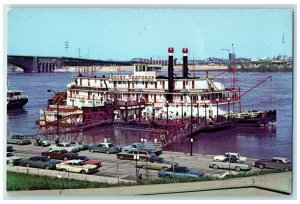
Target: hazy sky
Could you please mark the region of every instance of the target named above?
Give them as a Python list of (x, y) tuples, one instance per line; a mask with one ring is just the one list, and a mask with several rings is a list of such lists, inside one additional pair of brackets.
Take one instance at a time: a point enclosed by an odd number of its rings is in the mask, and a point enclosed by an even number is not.
[[(292, 56), (292, 43), (293, 15), (292, 10), (284, 9), (198, 9), (132, 8), (14, 8), (8, 15), (8, 54), (17, 55), (62, 56), (78, 57), (80, 48), (80, 57), (99, 59), (129, 60), (133, 58), (167, 58), (167, 47), (175, 47), (175, 57), (182, 59), (181, 49), (185, 47), (189, 48), (189, 56), (199, 60), (209, 57), (219, 57), (228, 58), (228, 52), (220, 49), (230, 49), (233, 42), (237, 57), (272, 57), (281, 54)], [(67, 51), (64, 45), (66, 40), (70, 43), (70, 47)], [(283, 33), (285, 40), (282, 44)]]

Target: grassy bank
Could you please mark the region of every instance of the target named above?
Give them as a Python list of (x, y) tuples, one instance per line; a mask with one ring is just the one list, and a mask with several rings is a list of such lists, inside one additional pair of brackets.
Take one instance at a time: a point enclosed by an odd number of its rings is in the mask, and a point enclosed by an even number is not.
[[(177, 179), (167, 178), (159, 179), (161, 178), (155, 179), (145, 179), (139, 180), (135, 183), (121, 182), (117, 184), (102, 183), (96, 182), (85, 181), (70, 179), (60, 179), (52, 177), (44, 176), (40, 176), (14, 172), (7, 171), (7, 191), (32, 190), (39, 190), (62, 189), (68, 189), (101, 188), (137, 185), (165, 184), (170, 183), (196, 182), (203, 181), (221, 180), (220, 178), (209, 176), (205, 176), (198, 178), (183, 178)], [(254, 176), (272, 173), (277, 173), (284, 172), (284, 170), (263, 170), (256, 172), (246, 172), (240, 173), (236, 175), (227, 176), (221, 179), (230, 179), (234, 178)]]

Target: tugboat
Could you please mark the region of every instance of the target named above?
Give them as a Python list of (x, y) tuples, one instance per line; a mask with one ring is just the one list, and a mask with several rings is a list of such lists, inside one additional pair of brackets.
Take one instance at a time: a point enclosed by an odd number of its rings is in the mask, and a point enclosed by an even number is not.
[(7, 90), (7, 109), (15, 109), (23, 107), (28, 101), (28, 97), (22, 94), (22, 91), (16, 90)]

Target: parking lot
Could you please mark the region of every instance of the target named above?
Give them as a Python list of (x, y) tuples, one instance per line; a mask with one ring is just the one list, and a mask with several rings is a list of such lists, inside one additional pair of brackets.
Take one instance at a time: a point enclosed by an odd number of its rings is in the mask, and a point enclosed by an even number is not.
[[(136, 169), (135, 165), (136, 161), (126, 160), (118, 160), (115, 154), (97, 153), (92, 153), (87, 150), (81, 151), (77, 154), (81, 156), (86, 156), (91, 159), (95, 159), (100, 160), (102, 165), (99, 169), (99, 172), (92, 174), (94, 176), (99, 176), (104, 177), (121, 179), (128, 180), (136, 180)], [(191, 157), (190, 154), (186, 154), (178, 152), (170, 152), (164, 151), (161, 157), (168, 161), (172, 162), (177, 162), (181, 166), (185, 166), (192, 170), (196, 170), (205, 173), (205, 175), (209, 175), (222, 176), (229, 171), (220, 169), (215, 170), (209, 167), (208, 163), (212, 160), (214, 155), (199, 155), (195, 154)], [(32, 144), (28, 145), (13, 145), (14, 152), (13, 153), (17, 156), (25, 157), (23, 158), (34, 156), (41, 155), (41, 152), (50, 150), (48, 147), (35, 146)], [(143, 173), (143, 178), (158, 178), (157, 170), (144, 170)], [(248, 158), (248, 162), (252, 162), (254, 164), (255, 159)], [(256, 171), (260, 169), (253, 167), (250, 171)], [(80, 174), (76, 174), (80, 180), (81, 176)], [(238, 173), (232, 170), (232, 172), (233, 174)], [(48, 170), (45, 174), (50, 174)], [(33, 171), (33, 168), (28, 168)], [(50, 171), (56, 171), (55, 169)]]

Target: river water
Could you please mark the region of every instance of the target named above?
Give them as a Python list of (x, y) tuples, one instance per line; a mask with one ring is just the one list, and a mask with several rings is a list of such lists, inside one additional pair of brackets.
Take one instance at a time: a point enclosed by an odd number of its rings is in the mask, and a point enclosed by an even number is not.
[[(251, 158), (270, 158), (274, 156), (283, 156), (292, 159), (293, 145), (293, 72), (287, 72), (265, 73), (259, 72), (237, 72), (238, 84), (241, 88), (241, 93), (243, 93), (256, 84), (267, 77), (272, 75), (272, 80), (269, 80), (246, 94), (242, 98), (242, 110), (262, 110), (277, 109), (277, 122), (264, 128), (258, 127), (241, 126), (236, 128), (210, 133), (200, 133), (194, 138), (193, 149), (193, 153), (208, 154), (222, 154), (227, 151), (236, 152)], [(52, 89), (56, 91), (64, 91), (67, 83), (73, 80), (76, 73), (68, 72), (62, 72), (60, 73), (8, 73), (9, 85), (11, 89), (23, 90), (29, 97), (29, 102), (22, 109), (16, 110), (9, 110), (7, 116), (7, 136), (11, 132), (20, 132), (24, 134), (36, 134), (38, 131), (35, 121), (39, 119), (39, 110), (47, 106), (47, 99), (52, 98), (52, 93), (48, 93), (46, 89)], [(92, 129), (76, 135), (65, 137), (64, 140), (69, 140), (72, 138), (81, 139), (89, 143), (93, 143), (102, 142), (105, 136), (110, 138), (113, 143), (118, 143), (122, 145), (127, 145), (137, 141), (142, 137), (149, 134), (144, 131), (131, 130), (124, 128), (113, 128), (110, 126), (106, 126)], [(190, 152), (190, 141), (186, 139), (172, 146), (174, 151)], [(230, 76), (228, 73), (219, 76), (214, 80), (222, 82), (229, 86), (230, 82)], [(195, 72), (196, 76), (205, 76), (205, 72)], [(217, 75), (221, 72), (210, 72), (209, 74), (213, 76)], [(98, 75), (108, 75), (111, 73), (95, 73)], [(238, 110), (238, 106), (235, 106), (235, 110)], [(224, 107), (225, 111), (228, 108)]]

